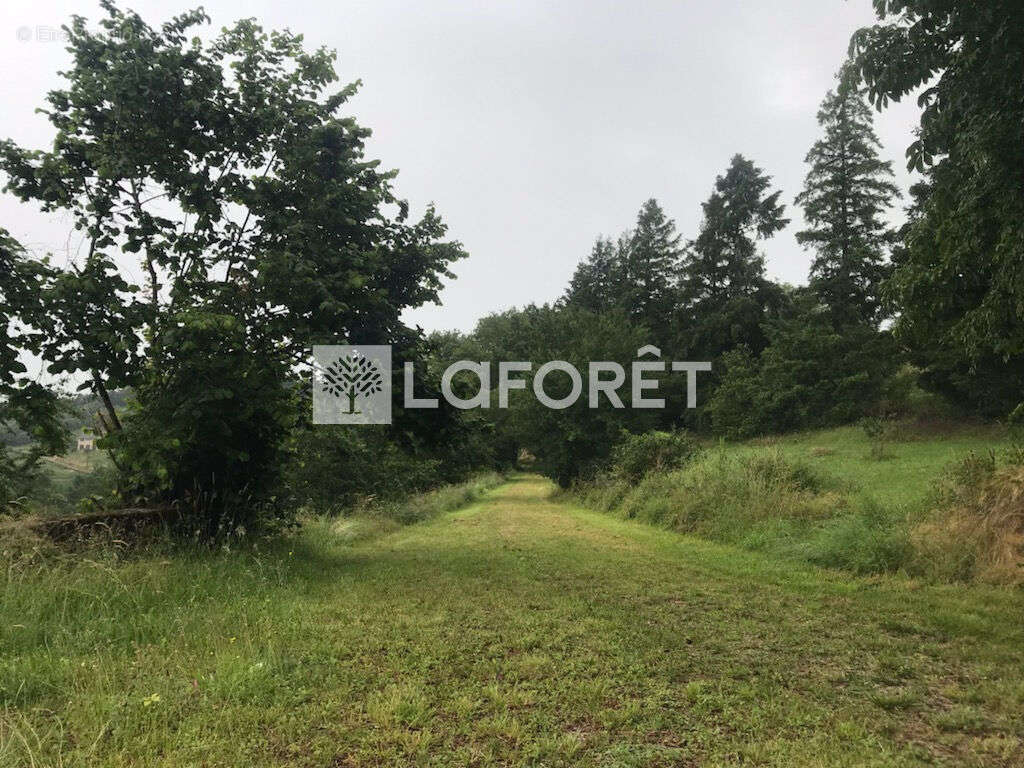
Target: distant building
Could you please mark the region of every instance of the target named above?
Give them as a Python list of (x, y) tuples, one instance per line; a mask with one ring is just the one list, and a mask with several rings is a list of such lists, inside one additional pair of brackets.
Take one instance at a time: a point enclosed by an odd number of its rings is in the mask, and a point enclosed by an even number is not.
[(77, 451), (90, 451), (95, 450), (95, 438), (91, 435), (80, 435), (77, 439)]

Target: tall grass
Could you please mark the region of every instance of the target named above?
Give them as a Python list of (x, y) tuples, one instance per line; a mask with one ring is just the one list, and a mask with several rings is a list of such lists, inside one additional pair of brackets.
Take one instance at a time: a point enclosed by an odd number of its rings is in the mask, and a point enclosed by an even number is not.
[(376, 505), (371, 504), (359, 511), (369, 516), (394, 521), (402, 525), (412, 524), (472, 504), (478, 500), (487, 492), (503, 482), (503, 476), (496, 472), (487, 472), (475, 476), (465, 482), (443, 486), (426, 492), (412, 495), (401, 501), (391, 501)]
[(305, 520), (303, 524), (304, 528), (322, 531), (329, 538), (349, 542), (371, 538), (406, 525), (417, 523), (472, 504), (482, 498), (485, 493), (501, 484), (505, 478), (498, 472), (487, 472), (476, 475), (465, 482), (443, 486), (426, 492), (411, 495), (399, 501), (367, 499), (336, 517), (320, 516)]
[(1024, 584), (1024, 456), (1018, 447), (1001, 463), (994, 453), (980, 456), (972, 454), (956, 464), (938, 488), (933, 502), (916, 523), (911, 534), (918, 552), (915, 569), (933, 578), (949, 580), (976, 580), (1013, 585)]
[[(704, 454), (682, 468), (671, 472), (650, 472), (635, 486), (607, 475), (575, 489), (583, 504), (639, 521), (749, 548), (802, 557), (827, 564), (838, 564), (840, 559), (831, 548), (842, 540), (830, 522), (840, 518), (860, 518), (859, 511), (844, 487), (812, 464), (787, 459), (776, 450), (761, 451), (752, 455), (737, 455), (721, 449)], [(893, 566), (891, 559), (870, 551), (858, 557), (853, 570), (890, 570)], [(869, 527), (875, 523), (865, 514), (860, 526)]]
[(721, 447), (698, 456), (678, 470), (649, 472), (634, 484), (615, 468), (575, 487), (573, 493), (586, 506), (624, 517), (706, 538), (860, 574), (900, 572), (934, 581), (977, 580), (1004, 583), (1024, 583), (1024, 468), (1019, 455), (972, 457), (954, 464), (941, 474), (940, 490), (917, 506), (884, 503), (851, 482), (835, 479), (819, 464), (785, 455), (777, 445), (767, 449), (738, 452)]

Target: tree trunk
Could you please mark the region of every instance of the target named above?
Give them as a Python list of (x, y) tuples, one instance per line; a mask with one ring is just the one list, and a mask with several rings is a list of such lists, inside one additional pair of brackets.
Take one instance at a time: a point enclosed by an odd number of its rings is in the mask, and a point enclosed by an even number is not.
[(92, 373), (93, 384), (95, 393), (99, 396), (103, 403), (109, 418), (109, 427), (113, 430), (120, 431), (122, 427), (105, 386), (98, 372), (94, 369)]

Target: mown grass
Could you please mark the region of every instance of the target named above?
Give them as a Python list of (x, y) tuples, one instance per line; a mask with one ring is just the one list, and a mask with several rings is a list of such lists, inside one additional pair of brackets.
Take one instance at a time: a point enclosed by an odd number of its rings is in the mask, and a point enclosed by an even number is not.
[(842, 766), (1016, 766), (1024, 760), (1023, 598), (1019, 592), (979, 587), (926, 587), (897, 578), (854, 578), (612, 518), (552, 499), (548, 482), (526, 475), (489, 493), (475, 505), (379, 536), (348, 539), (314, 525), (290, 539), (243, 550), (50, 562), (6, 571), (0, 611), (0, 765), (467, 765), (634, 766), (703, 765)]

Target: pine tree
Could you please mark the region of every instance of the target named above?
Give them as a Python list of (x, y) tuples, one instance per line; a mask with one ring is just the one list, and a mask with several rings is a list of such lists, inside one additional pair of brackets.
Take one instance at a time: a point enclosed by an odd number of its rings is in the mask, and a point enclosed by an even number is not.
[(615, 243), (609, 238), (599, 237), (595, 243), (589, 257), (578, 265), (564, 297), (565, 303), (595, 312), (609, 311), (617, 304), (616, 289), (620, 261)]
[(676, 232), (674, 220), (668, 219), (656, 199), (649, 199), (642, 207), (638, 215), (636, 227), (629, 238), (627, 247), (622, 254), (623, 262), (621, 293), (622, 307), (635, 322), (646, 327), (658, 337), (675, 304), (675, 283), (681, 252), (679, 245), (680, 237)]
[(818, 121), (824, 130), (824, 137), (814, 144), (806, 158), (810, 167), (803, 190), (795, 202), (803, 206), (808, 228), (796, 234), (798, 241), (816, 252), (811, 268), (811, 286), (828, 309), (836, 326), (861, 322), (871, 324), (878, 322), (880, 311), (880, 286), (887, 273), (886, 256), (895, 234), (881, 217), (900, 193), (893, 182), (891, 163), (879, 159), (877, 151), (881, 145), (874, 131), (871, 110), (852, 78), (841, 75), (838, 90), (828, 93), (818, 114)]
[(689, 243), (680, 276), (681, 302), (677, 313), (680, 332), (677, 347), (692, 359), (715, 360), (725, 352), (744, 344), (756, 355), (767, 343), (761, 326), (769, 314), (777, 311), (786, 301), (785, 290), (764, 278), (764, 258), (757, 251), (757, 240), (766, 239), (786, 226), (789, 220), (783, 217), (784, 205), (779, 203), (780, 191), (769, 192), (771, 178), (741, 155), (735, 155), (726, 173), (717, 178), (710, 198), (703, 205), (704, 218), (697, 239)]
[(653, 340), (658, 343), (669, 335), (672, 315), (677, 299), (677, 277), (681, 255), (680, 240), (673, 220), (667, 217), (656, 200), (650, 199), (640, 208), (635, 228), (622, 234), (616, 242), (603, 238), (598, 239), (588, 259), (579, 264), (564, 298), (567, 304), (598, 312), (622, 310), (632, 320), (648, 329)]
[(683, 265), (682, 283), (686, 299), (691, 308), (710, 312), (732, 299), (751, 295), (761, 289), (765, 281), (763, 257), (757, 253), (756, 240), (769, 238), (788, 224), (789, 220), (783, 217), (785, 205), (779, 203), (780, 191), (767, 194), (772, 179), (742, 155), (736, 154), (725, 174), (717, 178), (714, 189), (708, 201), (702, 204), (704, 217), (698, 237), (690, 243)]

